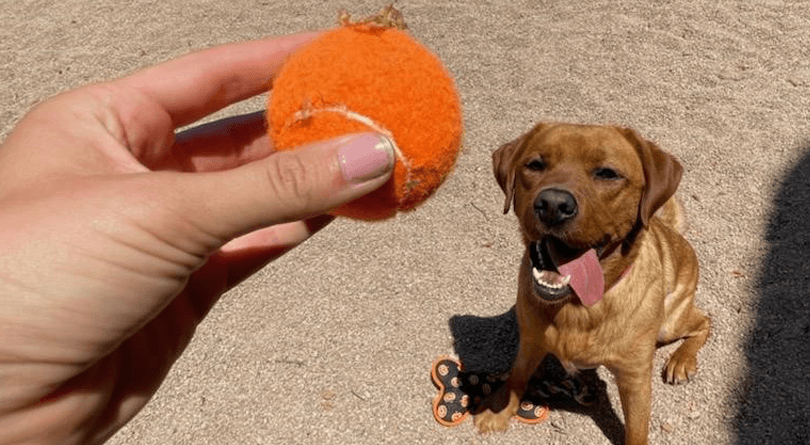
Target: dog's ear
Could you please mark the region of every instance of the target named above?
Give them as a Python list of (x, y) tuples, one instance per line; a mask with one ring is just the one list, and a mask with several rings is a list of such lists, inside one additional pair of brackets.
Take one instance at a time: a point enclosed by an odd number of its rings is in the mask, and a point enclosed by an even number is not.
[(673, 196), (679, 184), (683, 171), (681, 164), (671, 155), (665, 152), (652, 142), (647, 140), (631, 129), (619, 128), (620, 132), (634, 145), (641, 161), (645, 180), (645, 185), (639, 206), (639, 219), (645, 228), (653, 214)]
[(515, 193), (516, 158), (528, 137), (533, 132), (529, 132), (514, 140), (502, 145), (492, 153), (493, 168), (494, 174), (499, 185), (506, 196), (504, 206), (504, 215), (509, 212)]

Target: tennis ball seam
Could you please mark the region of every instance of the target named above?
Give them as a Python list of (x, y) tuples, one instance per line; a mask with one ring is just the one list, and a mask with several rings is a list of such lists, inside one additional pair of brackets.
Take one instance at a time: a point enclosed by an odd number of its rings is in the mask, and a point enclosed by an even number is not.
[[(297, 123), (310, 118), (318, 114), (329, 113), (336, 113), (348, 119), (362, 124), (374, 131), (385, 135), (391, 143), (397, 159), (403, 165), (406, 174), (404, 184), (410, 184), (412, 179), (412, 168), (410, 160), (406, 157), (399, 147), (392, 132), (368, 116), (356, 112), (341, 104), (341, 105), (328, 106), (319, 108), (306, 107), (295, 112), (288, 122), (284, 126), (285, 129)], [(404, 202), (408, 196), (407, 190), (399, 200), (400, 204)]]

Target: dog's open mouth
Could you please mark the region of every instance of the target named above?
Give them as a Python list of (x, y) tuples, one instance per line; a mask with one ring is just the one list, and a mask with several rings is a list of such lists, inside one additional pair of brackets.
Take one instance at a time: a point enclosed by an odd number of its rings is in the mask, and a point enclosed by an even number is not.
[(541, 240), (532, 242), (529, 246), (529, 251), (531, 262), (532, 270), (531, 270), (536, 293), (542, 298), (548, 301), (558, 301), (569, 295), (573, 291), (569, 285), (572, 277), (569, 275), (563, 275), (557, 270), (557, 266), (549, 247), (553, 241), (547, 238)]
[(531, 262), (531, 273), (533, 278), (534, 290), (539, 297), (548, 302), (560, 302), (571, 294), (575, 294), (584, 305), (591, 306), (600, 301), (604, 292), (604, 277), (595, 249), (578, 250), (570, 248), (555, 238), (547, 237), (540, 240), (531, 242), (529, 246), (529, 255)]

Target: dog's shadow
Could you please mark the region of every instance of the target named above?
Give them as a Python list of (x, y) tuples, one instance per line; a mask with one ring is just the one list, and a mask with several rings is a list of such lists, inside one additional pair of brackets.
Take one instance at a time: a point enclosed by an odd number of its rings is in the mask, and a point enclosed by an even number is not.
[[(482, 317), (471, 315), (457, 315), (450, 318), (449, 325), (454, 341), (454, 348), (466, 372), (481, 374), (501, 374), (509, 371), (517, 354), (519, 334), (514, 306), (508, 311), (501, 315), (490, 317)], [(612, 407), (606, 391), (607, 385), (598, 375), (594, 369), (579, 373), (579, 380), (593, 392), (591, 396), (592, 402), (585, 406), (568, 397), (553, 397), (548, 400), (549, 409), (566, 411), (589, 416), (613, 445), (623, 443), (624, 425)], [(549, 355), (540, 366), (544, 367), (546, 375), (552, 378), (557, 376), (562, 377), (564, 373), (560, 362)]]

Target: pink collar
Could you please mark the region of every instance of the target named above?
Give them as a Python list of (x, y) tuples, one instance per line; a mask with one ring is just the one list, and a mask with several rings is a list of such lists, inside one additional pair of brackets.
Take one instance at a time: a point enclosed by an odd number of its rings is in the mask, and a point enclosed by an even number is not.
[(631, 263), (622, 273), (617, 281), (611, 287), (611, 289), (617, 285), (626, 278), (629, 274), (633, 267), (633, 263)]

